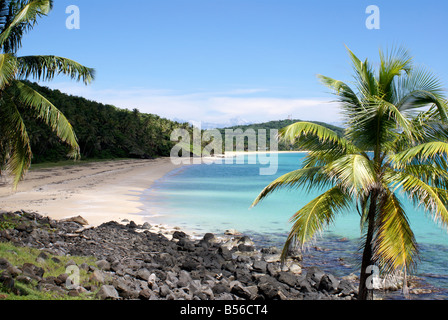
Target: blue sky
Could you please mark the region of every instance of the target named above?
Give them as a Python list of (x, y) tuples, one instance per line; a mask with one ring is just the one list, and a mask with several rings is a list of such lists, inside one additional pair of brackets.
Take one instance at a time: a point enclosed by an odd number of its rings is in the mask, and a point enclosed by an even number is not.
[[(317, 81), (316, 74), (322, 74), (345, 81), (351, 81), (351, 69), (345, 46), (349, 47), (361, 58), (377, 61), (379, 49), (401, 44), (409, 49), (417, 64), (423, 64), (438, 74), (445, 84), (448, 80), (447, 46), (448, 16), (448, 2), (431, 0), (422, 1), (348, 0), (340, 1), (318, 0), (312, 1), (282, 0), (129, 0), (125, 2), (98, 0), (57, 0), (53, 10), (24, 40), (20, 55), (37, 54), (53, 54), (70, 58), (97, 70), (97, 79), (88, 87), (60, 77), (51, 82), (42, 84), (72, 94), (130, 109), (137, 108), (144, 112), (191, 121), (225, 123), (237, 117), (251, 122), (284, 119), (290, 115), (294, 118), (332, 122), (339, 121), (337, 105), (328, 102), (335, 98)], [(66, 29), (66, 8), (70, 5), (77, 5), (80, 11), (80, 30)], [(366, 9), (371, 4), (380, 8), (380, 30), (366, 29)]]

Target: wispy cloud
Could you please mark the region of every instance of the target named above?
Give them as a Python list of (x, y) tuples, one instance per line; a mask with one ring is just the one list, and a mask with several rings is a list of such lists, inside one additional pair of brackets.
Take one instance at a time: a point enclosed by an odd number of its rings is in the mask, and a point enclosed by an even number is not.
[(136, 88), (121, 90), (105, 90), (65, 83), (54, 83), (51, 87), (66, 93), (83, 97), (106, 104), (111, 104), (121, 108), (133, 109), (137, 108), (142, 112), (155, 114), (172, 119), (181, 119), (187, 121), (198, 121), (218, 123), (223, 123), (235, 118), (242, 118), (252, 122), (261, 122), (273, 120), (285, 119), (290, 116), (295, 119), (312, 120), (330, 122), (340, 121), (337, 104), (331, 103), (328, 99), (320, 98), (287, 98), (269, 97), (269, 90), (257, 88), (253, 89), (239, 89), (216, 92), (179, 92), (172, 90), (154, 90), (142, 88)]

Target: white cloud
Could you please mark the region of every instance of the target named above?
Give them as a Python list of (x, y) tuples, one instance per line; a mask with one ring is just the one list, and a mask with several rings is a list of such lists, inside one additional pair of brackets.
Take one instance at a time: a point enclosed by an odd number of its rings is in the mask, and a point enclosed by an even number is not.
[[(160, 116), (172, 119), (181, 119), (187, 121), (197, 121), (219, 123), (224, 123), (233, 118), (242, 118), (252, 122), (260, 122), (284, 119), (291, 115), (293, 119), (311, 120), (329, 122), (336, 122), (340, 121), (338, 105), (322, 98), (311, 98), (307, 99), (293, 98), (282, 98), (264, 97), (268, 91), (263, 89), (241, 89), (219, 92), (203, 92), (181, 93), (170, 90), (153, 90), (141, 88), (135, 88), (123, 90), (102, 90), (70, 83), (52, 83), (51, 87), (66, 93), (83, 97), (106, 104), (112, 104), (119, 108), (138, 109), (142, 112), (156, 114)], [(263, 92), (263, 97), (256, 95)]]

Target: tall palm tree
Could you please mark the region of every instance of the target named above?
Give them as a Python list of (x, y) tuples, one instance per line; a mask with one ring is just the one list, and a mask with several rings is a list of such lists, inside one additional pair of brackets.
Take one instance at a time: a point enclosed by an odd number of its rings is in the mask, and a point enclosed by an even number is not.
[(418, 256), (418, 246), (398, 193), (404, 193), (416, 206), (423, 207), (443, 228), (448, 228), (448, 157), (447, 104), (440, 81), (428, 71), (414, 66), (412, 59), (406, 50), (399, 48), (385, 54), (380, 50), (380, 62), (376, 71), (368, 60), (362, 61), (347, 48), (354, 70), (354, 82), (352, 86), (319, 74), (320, 81), (334, 91), (346, 121), (347, 130), (343, 136), (316, 124), (300, 122), (283, 129), (280, 133), (281, 138), (298, 144), (300, 148), (309, 151), (300, 169), (280, 177), (267, 186), (254, 201), (253, 207), (276, 190), (283, 188), (312, 188), (322, 190), (322, 194), (299, 210), (291, 219), (293, 226), (283, 250), (282, 259), (286, 259), (291, 245), (304, 246), (317, 234), (332, 224), (339, 213), (358, 212), (360, 216), (362, 236), (362, 258), (358, 299), (373, 299), (373, 289), (366, 283), (369, 278), (368, 267), (376, 265), (383, 272), (401, 271), (404, 275), (404, 291), (406, 291), (406, 275), (414, 270)]
[(64, 115), (47, 99), (29, 86), (24, 80), (32, 78), (37, 81), (48, 81), (61, 74), (66, 75), (78, 81), (82, 81), (87, 84), (94, 80), (94, 70), (83, 66), (76, 62), (62, 57), (44, 55), (36, 56), (17, 56), (17, 51), (22, 47), (21, 38), (36, 25), (38, 19), (48, 14), (53, 6), (53, 0), (0, 0), (0, 169), (6, 165), (7, 170), (11, 172), (14, 177), (15, 188), (31, 165), (32, 155), (29, 138), (21, 114), (21, 110), (28, 109), (32, 111), (36, 117), (46, 123), (56, 133), (60, 140), (71, 147), (70, 155), (76, 158), (79, 154), (79, 148), (75, 134), (72, 127)]

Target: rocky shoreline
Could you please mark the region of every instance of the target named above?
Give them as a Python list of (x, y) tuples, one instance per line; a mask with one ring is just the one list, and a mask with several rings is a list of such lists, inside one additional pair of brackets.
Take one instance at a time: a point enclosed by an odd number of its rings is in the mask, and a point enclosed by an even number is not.
[(338, 279), (316, 267), (304, 269), (300, 266), (300, 255), (290, 259), (282, 266), (279, 260), (280, 251), (276, 248), (256, 249), (250, 238), (242, 235), (229, 235), (221, 238), (209, 233), (201, 239), (195, 241), (182, 231), (172, 231), (166, 234), (152, 232), (149, 224), (137, 225), (133, 222), (126, 224), (110, 222), (95, 228), (88, 226), (86, 221), (80, 217), (58, 221), (29, 212), (2, 212), (0, 216), (0, 221), (8, 222), (10, 227), (0, 231), (0, 242), (10, 242), (17, 246), (31, 247), (41, 250), (40, 257), (57, 256), (93, 256), (97, 262), (92, 265), (71, 265), (86, 271), (90, 280), (94, 279), (97, 285), (85, 284), (82, 279), (75, 289), (71, 285), (67, 288), (68, 273), (55, 277), (45, 277), (45, 271), (34, 265), (13, 266), (4, 258), (0, 263), (0, 281), (12, 283), (30, 278), (35, 279), (42, 290), (54, 290), (62, 294), (74, 296), (81, 293), (95, 294), (95, 298), (103, 300), (132, 300), (136, 299), (153, 300), (349, 300), (356, 299), (356, 278)]

